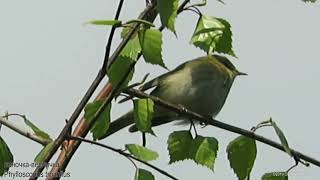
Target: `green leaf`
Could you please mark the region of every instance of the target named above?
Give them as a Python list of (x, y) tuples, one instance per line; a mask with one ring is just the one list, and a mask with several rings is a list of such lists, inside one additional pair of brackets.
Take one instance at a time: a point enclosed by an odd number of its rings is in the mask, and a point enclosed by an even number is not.
[(153, 29), (145, 29), (139, 31), (139, 36), (140, 44), (142, 48), (142, 53), (145, 60), (148, 63), (159, 65), (167, 69), (163, 61), (161, 52), (162, 50), (161, 46), (162, 44), (162, 34), (159, 30)]
[(138, 56), (141, 51), (141, 48), (138, 36), (136, 36), (132, 39), (130, 39), (124, 48), (121, 52), (121, 56), (123, 56), (129, 58), (133, 60), (136, 60)]
[[(124, 56), (129, 58), (133, 60), (136, 60), (138, 56), (141, 51), (141, 48), (139, 40), (137, 33), (134, 33), (131, 38), (128, 42), (124, 48), (121, 52), (121, 56)], [(123, 38), (128, 34), (131, 29), (132, 28), (125, 27), (127, 28), (123, 28), (121, 34), (121, 38)]]
[[(114, 88), (119, 83), (132, 65), (133, 61), (131, 58), (123, 56), (119, 56), (116, 61), (112, 64), (110, 68), (107, 72), (107, 73), (109, 80), (113, 86)], [(124, 81), (121, 87), (123, 87), (127, 86), (127, 85), (132, 78), (134, 71), (134, 69), (133, 68)]]
[(53, 147), (54, 141), (51, 142), (44, 147), (42, 149), (37, 155), (34, 160), (34, 162), (38, 163), (42, 163), (44, 160), (46, 158)]
[(10, 167), (13, 162), (13, 156), (8, 146), (4, 140), (3, 140), (1, 136), (0, 137), (0, 176), (3, 176), (5, 172), (7, 172), (8, 171)]
[(214, 166), (214, 163), (217, 156), (218, 146), (218, 140), (212, 137), (208, 137), (196, 136), (196, 137), (192, 142), (190, 148), (190, 155), (193, 160), (198, 164), (200, 164), (209, 168), (213, 170)]
[(224, 19), (208, 16), (202, 15), (199, 19), (195, 30), (193, 35), (191, 39), (191, 42), (197, 47), (198, 47), (203, 50), (208, 54), (211, 54), (212, 52), (225, 53), (230, 55), (235, 56), (235, 55), (232, 48), (232, 34), (231, 27), (228, 21), (224, 20)]
[[(122, 28), (121, 34), (120, 35), (122, 39), (126, 37), (128, 34), (134, 27), (131, 23), (129, 26), (130, 27), (126, 27)], [(137, 36), (137, 33), (136, 33), (130, 38), (133, 38)]]
[[(111, 104), (109, 104), (103, 111), (97, 119), (94, 124), (91, 128), (90, 131), (92, 132), (94, 141), (95, 140), (97, 139), (99, 140), (104, 137), (107, 132), (109, 128), (110, 122), (110, 116)], [(99, 100), (101, 101), (96, 101), (87, 104), (84, 110), (85, 112), (84, 118), (87, 120), (90, 124), (92, 120), (96, 113), (102, 105), (103, 103), (103, 101)]]
[(135, 176), (135, 180), (153, 180), (155, 179), (152, 173), (144, 169), (138, 168), (136, 171)]
[(128, 25), (134, 23), (140, 23), (146, 26), (147, 27), (155, 27), (155, 25), (151, 22), (145, 20), (139, 19), (132, 19), (134, 20), (130, 20), (124, 24)]
[(118, 27), (121, 26), (122, 22), (118, 20), (92, 20), (86, 23), (86, 24), (101, 25), (109, 25)]
[(288, 142), (283, 132), (277, 125), (274, 121), (271, 121), (271, 125), (272, 125), (275, 131), (279, 138), (282, 145), (283, 146), (285, 151), (291, 156), (292, 156), (289, 146)]
[(227, 147), (227, 151), (229, 162), (231, 167), (234, 171), (238, 178), (238, 180), (243, 180), (247, 179), (250, 175), (256, 157), (257, 151), (256, 144), (255, 140), (244, 136), (239, 136), (239, 137), (230, 142)]
[(175, 33), (175, 21), (177, 14), (179, 0), (157, 0), (157, 9), (160, 15), (161, 22), (163, 26), (168, 28), (173, 32)]
[(218, 42), (216, 45), (216, 51), (220, 53), (225, 53), (236, 57), (232, 48), (232, 35), (231, 26), (229, 22), (221, 18), (216, 18), (223, 24), (224, 28), (223, 33)]
[(310, 3), (314, 3), (318, 0), (302, 0), (303, 2)]
[(269, 172), (271, 173), (267, 173), (262, 176), (262, 180), (288, 180), (288, 173), (286, 172)]
[(133, 101), (134, 105), (134, 120), (137, 128), (142, 132), (147, 132), (153, 134), (153, 132), (151, 128), (151, 124), (152, 124), (151, 120), (153, 116), (154, 110), (154, 104), (152, 100), (150, 99), (139, 99)]
[(170, 156), (170, 160), (169, 164), (173, 163), (177, 161), (188, 159), (190, 159), (189, 150), (193, 139), (191, 133), (188, 131), (175, 131), (169, 135), (168, 142), (167, 140), (169, 154)]
[(25, 124), (31, 128), (35, 134), (37, 136), (47, 140), (52, 141), (52, 140), (48, 134), (40, 129), (32, 123), (32, 122), (25, 118), (24, 120)]
[(139, 159), (143, 161), (150, 161), (154, 160), (158, 158), (158, 153), (147, 148), (136, 144), (126, 144), (126, 148), (128, 149), (130, 153)]

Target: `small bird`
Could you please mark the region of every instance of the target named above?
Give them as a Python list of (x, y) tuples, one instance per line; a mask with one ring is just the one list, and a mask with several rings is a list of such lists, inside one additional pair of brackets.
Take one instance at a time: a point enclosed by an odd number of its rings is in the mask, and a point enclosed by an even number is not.
[[(222, 109), (235, 78), (240, 75), (248, 75), (237, 70), (233, 64), (225, 57), (218, 55), (208, 55), (188, 61), (180, 65), (176, 68), (144, 84), (140, 89), (143, 91), (154, 87), (155, 89), (150, 93), (152, 95), (174, 104), (180, 105), (188, 109), (204, 116), (215, 117), (220, 111)], [(187, 119), (178, 114), (157, 105), (154, 108), (154, 112), (152, 120), (152, 126), (156, 126), (180, 119)], [(111, 123), (107, 135), (110, 135), (119, 130), (134, 123), (133, 114), (132, 110)], [(137, 131), (137, 129), (134, 125), (128, 129), (131, 132)], [(190, 121), (184, 121), (187, 123)]]

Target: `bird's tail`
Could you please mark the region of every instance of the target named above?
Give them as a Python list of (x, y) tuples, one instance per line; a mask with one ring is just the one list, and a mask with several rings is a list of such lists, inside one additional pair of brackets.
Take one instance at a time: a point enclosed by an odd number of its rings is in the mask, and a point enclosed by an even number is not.
[(109, 136), (118, 131), (134, 123), (133, 116), (133, 111), (129, 111), (129, 112), (125, 114), (117, 119), (111, 122), (107, 133), (105, 137)]
[[(120, 130), (128, 126), (133, 125), (129, 128), (129, 132), (134, 132), (138, 131), (137, 127), (134, 124), (134, 122), (133, 111), (130, 111), (125, 114), (117, 119), (111, 122), (109, 127), (108, 131), (103, 138), (107, 137)], [(157, 116), (153, 117), (151, 126), (157, 126), (168, 123), (177, 118), (178, 118), (177, 116), (173, 116), (167, 113), (168, 114), (163, 113), (166, 115)]]

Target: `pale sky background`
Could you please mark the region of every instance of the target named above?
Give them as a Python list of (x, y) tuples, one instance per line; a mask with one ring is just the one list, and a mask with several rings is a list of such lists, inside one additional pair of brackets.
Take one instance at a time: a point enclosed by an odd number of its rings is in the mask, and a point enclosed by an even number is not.
[[(257, 123), (272, 117), (284, 131), (291, 147), (320, 160), (319, 129), (319, 118), (320, 86), (319, 75), (320, 9), (319, 3), (307, 4), (297, 0), (253, 0), (229, 1), (224, 5), (211, 0), (202, 13), (227, 19), (232, 25), (235, 52), (240, 59), (232, 59), (239, 70), (249, 73), (248, 77), (241, 77), (236, 80), (225, 105), (217, 119), (244, 128), (249, 129)], [(6, 111), (24, 114), (53, 137), (57, 136), (95, 76), (102, 63), (107, 36), (110, 28), (106, 27), (84, 26), (84, 22), (94, 19), (113, 19), (118, 1), (81, 1), (71, 0), (67, 1), (57, 0), (53, 1), (43, 0), (0, 0), (0, 67), (0, 80), (1, 84), (0, 97), (0, 111), (2, 115)], [(148, 147), (157, 150), (160, 154), (160, 159), (152, 163), (184, 180), (200, 179), (204, 180), (215, 179), (236, 179), (235, 175), (230, 167), (226, 157), (226, 144), (238, 135), (212, 127), (198, 130), (202, 136), (215, 136), (219, 141), (220, 145), (214, 173), (208, 169), (197, 165), (189, 160), (168, 165), (169, 159), (166, 147), (166, 141), (170, 131), (188, 128), (169, 125), (154, 128), (158, 137), (148, 137)], [(83, 143), (67, 168), (72, 180), (97, 179), (133, 179), (135, 168), (127, 159), (110, 151)], [(197, 16), (189, 11), (178, 17), (176, 27), (178, 38), (168, 31), (164, 31), (163, 56), (168, 67), (172, 69), (185, 60), (205, 54), (188, 43), (195, 26)], [(252, 173), (252, 180), (260, 179), (264, 172), (287, 170), (294, 162), (287, 155), (268, 146), (258, 143), (258, 155)], [(26, 139), (2, 126), (1, 136), (5, 139), (14, 155), (15, 162), (31, 162), (41, 148), (38, 144)], [(101, 142), (123, 149), (125, 143), (140, 143), (140, 135), (129, 133), (124, 130)], [(314, 166), (308, 167), (300, 165), (289, 174), (291, 180), (313, 180), (320, 178), (320, 169)], [(126, 1), (121, 16), (125, 20), (135, 18), (143, 8), (144, 0), (134, 1)], [(159, 67), (138, 63), (134, 80), (137, 81), (150, 71), (152, 78), (166, 71)], [(128, 104), (113, 107), (113, 118), (123, 114), (132, 106)], [(270, 127), (257, 132), (267, 137), (278, 140)], [(163, 180), (168, 178), (148, 168), (158, 180)], [(31, 172), (31, 169), (23, 169), (11, 168), (12, 172), (18, 171)], [(116, 35), (114, 43), (114, 47), (118, 44), (120, 36)], [(14, 118), (13, 120), (23, 127), (21, 120)]]

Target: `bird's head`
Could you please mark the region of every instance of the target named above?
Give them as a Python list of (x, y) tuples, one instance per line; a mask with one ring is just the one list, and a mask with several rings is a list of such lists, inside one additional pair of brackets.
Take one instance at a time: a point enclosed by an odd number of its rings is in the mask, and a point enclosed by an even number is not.
[(214, 54), (213, 57), (214, 57), (226, 68), (230, 71), (231, 71), (234, 76), (235, 77), (241, 75), (247, 75), (247, 74), (240, 71), (236, 69), (236, 67), (232, 64), (230, 60), (229, 61), (226, 57), (222, 56), (221, 56)]

